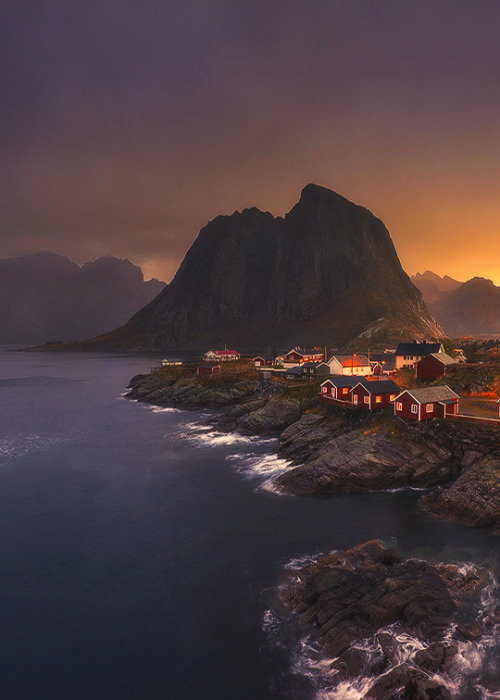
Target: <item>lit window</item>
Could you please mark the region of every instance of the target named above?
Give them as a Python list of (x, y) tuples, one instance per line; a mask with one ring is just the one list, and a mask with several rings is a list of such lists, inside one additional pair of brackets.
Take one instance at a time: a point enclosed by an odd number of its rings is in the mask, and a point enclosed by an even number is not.
[(426, 413), (433, 412), (433, 404), (427, 404), (426, 407)]
[(370, 397), (369, 396), (365, 396), (364, 398), (364, 402), (365, 404), (369, 404), (370, 401)]
[(403, 407), (401, 402), (397, 402), (396, 407), (397, 411), (402, 411)]
[(327, 391), (327, 387), (326, 386), (322, 387), (323, 394), (324, 393), (328, 392)]
[(390, 400), (391, 402), (395, 400), (394, 399), (396, 398), (396, 395), (395, 394), (391, 394), (390, 396)]
[(375, 402), (377, 403), (381, 403), (382, 401), (382, 396), (378, 395), (375, 398)]
[(416, 414), (418, 411), (418, 406), (416, 404), (412, 404), (411, 408), (411, 412)]

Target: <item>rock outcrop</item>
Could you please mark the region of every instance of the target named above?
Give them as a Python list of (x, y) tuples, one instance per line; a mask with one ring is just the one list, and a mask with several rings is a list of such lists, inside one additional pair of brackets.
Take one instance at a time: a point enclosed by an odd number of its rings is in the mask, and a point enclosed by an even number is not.
[(441, 331), (427, 311), (420, 294), (403, 270), (388, 232), (383, 223), (367, 210), (322, 187), (308, 185), (303, 190), (299, 201), (283, 219), (254, 208), (215, 218), (203, 228), (182, 263), (172, 283), (150, 304), (139, 312), (124, 326), (111, 334), (93, 341), (95, 347), (141, 347), (153, 349), (201, 348), (226, 343), (245, 349), (317, 344), (344, 345), (356, 338), (369, 344), (393, 342), (403, 338), (439, 335)]
[[(281, 437), (281, 455), (294, 459), (300, 455), (301, 465), (285, 472), (276, 479), (276, 488), (283, 492), (301, 495), (330, 494), (344, 492), (370, 492), (393, 488), (412, 487), (429, 487), (449, 481), (458, 470), (458, 461), (448, 448), (433, 442), (419, 443), (412, 439), (412, 435), (392, 419), (377, 419), (360, 427), (348, 429), (337, 417), (326, 416), (312, 423), (305, 416), (305, 432), (301, 423), (292, 426)], [(308, 445), (308, 454), (304, 450), (303, 441)]]
[(483, 607), (478, 594), (489, 586), (489, 595), (493, 594), (494, 580), (484, 571), (452, 564), (433, 564), (413, 559), (403, 560), (399, 553), (377, 541), (372, 541), (345, 551), (336, 551), (297, 571), (292, 582), (280, 589), (279, 598), (286, 608), (296, 613), (304, 631), (313, 637), (320, 646), (329, 663), (324, 665), (323, 682), (329, 691), (345, 692), (345, 697), (350, 697), (349, 690), (362, 688), (363, 697), (372, 699), (437, 698), (466, 697), (460, 694), (479, 682), (487, 689), (489, 660), (485, 655), (473, 669), (462, 663), (466, 640), (477, 641), (488, 634), (488, 643), (498, 650), (500, 640), (495, 630), (500, 618), (498, 608)]
[(453, 484), (447, 488), (436, 489), (421, 500), (421, 505), (428, 511), (438, 515), (442, 518), (475, 527), (491, 528), (496, 534), (500, 534), (500, 456), (486, 456), (470, 450), (465, 456), (461, 465), (461, 474)]

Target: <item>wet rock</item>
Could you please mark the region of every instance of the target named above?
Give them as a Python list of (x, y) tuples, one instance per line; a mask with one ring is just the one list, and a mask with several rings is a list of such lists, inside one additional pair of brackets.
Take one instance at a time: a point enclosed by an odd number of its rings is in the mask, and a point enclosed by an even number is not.
[(446, 519), (476, 527), (489, 527), (500, 534), (500, 458), (493, 456), (484, 456), (477, 452), (471, 451), (465, 455), (462, 465), (462, 473), (450, 487), (437, 490), (422, 499), (421, 504), (424, 509)]
[(444, 685), (430, 678), (424, 673), (413, 668), (410, 664), (404, 663), (396, 667), (388, 673), (376, 680), (372, 687), (363, 697), (370, 700), (451, 700), (452, 696)]
[(292, 423), (297, 421), (305, 410), (304, 402), (297, 399), (272, 398), (256, 410), (250, 412), (238, 419), (236, 425), (239, 432), (263, 435), (278, 435), (287, 427)]
[(424, 649), (416, 653), (414, 657), (414, 661), (420, 668), (433, 673), (440, 671), (446, 671), (457, 651), (457, 644), (434, 642)]
[[(297, 613), (300, 621), (317, 640), (328, 657), (336, 657), (330, 668), (337, 671), (335, 682), (380, 676), (366, 694), (365, 698), (414, 698), (418, 699), (451, 698), (450, 693), (437, 676), (448, 672), (452, 667), (458, 650), (457, 642), (450, 641), (448, 632), (458, 615), (472, 617), (476, 614), (477, 595), (487, 581), (486, 573), (453, 565), (436, 565), (413, 559), (403, 560), (396, 550), (386, 548), (380, 541), (371, 541), (345, 551), (336, 551), (299, 570), (293, 582), (280, 592), (281, 599), (289, 609)], [(479, 636), (484, 635), (486, 630), (483, 619), (477, 620)], [(411, 641), (409, 650), (403, 651), (401, 638)]]
[[(382, 424), (368, 429), (357, 429), (324, 441), (306, 463), (281, 475), (275, 482), (278, 489), (284, 492), (305, 495), (346, 492), (368, 492), (400, 487), (426, 487), (448, 481), (455, 466), (451, 451), (439, 445), (418, 444), (391, 424)], [(289, 440), (286, 454), (290, 454)], [(303, 439), (299, 432), (299, 440)]]

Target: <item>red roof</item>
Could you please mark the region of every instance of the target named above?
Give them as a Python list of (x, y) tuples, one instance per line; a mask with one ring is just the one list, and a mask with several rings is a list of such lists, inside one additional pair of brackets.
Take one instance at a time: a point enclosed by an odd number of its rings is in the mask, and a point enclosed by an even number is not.
[(237, 355), (241, 354), (237, 351), (233, 350), (217, 350), (213, 351), (209, 351), (219, 356), (236, 355)]
[(364, 356), (360, 356), (354, 355), (342, 361), (342, 366), (348, 368), (346, 367), (351, 367), (370, 366), (368, 359)]

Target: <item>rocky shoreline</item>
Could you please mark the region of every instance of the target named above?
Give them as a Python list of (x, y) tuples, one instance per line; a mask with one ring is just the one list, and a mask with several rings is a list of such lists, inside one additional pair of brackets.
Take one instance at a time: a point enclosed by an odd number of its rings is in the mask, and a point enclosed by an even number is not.
[(217, 430), (251, 435), (274, 436), (279, 438), (278, 455), (290, 461), (293, 466), (275, 479), (274, 486), (279, 492), (301, 495), (374, 492), (399, 488), (420, 488), (429, 490), (420, 500), (421, 507), (436, 516), (470, 526), (485, 528), (500, 536), (500, 430), (494, 426), (482, 426), (444, 421), (434, 421), (428, 424), (408, 424), (386, 413), (372, 414), (356, 413), (320, 406), (317, 397), (317, 386), (309, 384), (291, 387), (275, 382), (260, 383), (252, 373), (204, 378), (190, 373), (158, 370), (147, 375), (138, 375), (130, 381), (128, 398), (154, 405), (192, 410), (201, 409), (222, 409), (211, 422)]
[[(324, 660), (322, 682), (335, 697), (353, 697), (386, 700), (399, 698), (443, 699), (458, 697), (481, 697), (473, 691), (497, 692), (498, 688), (498, 656), (500, 620), (500, 607), (483, 602), (491, 599), (498, 586), (488, 571), (452, 564), (434, 564), (414, 559), (403, 560), (399, 553), (377, 541), (371, 541), (345, 551), (336, 551), (290, 574), (291, 579), (279, 588), (276, 603), (278, 614), (287, 620), (293, 615), (301, 630), (317, 645)], [(468, 663), (469, 654), (474, 654), (475, 664)]]

